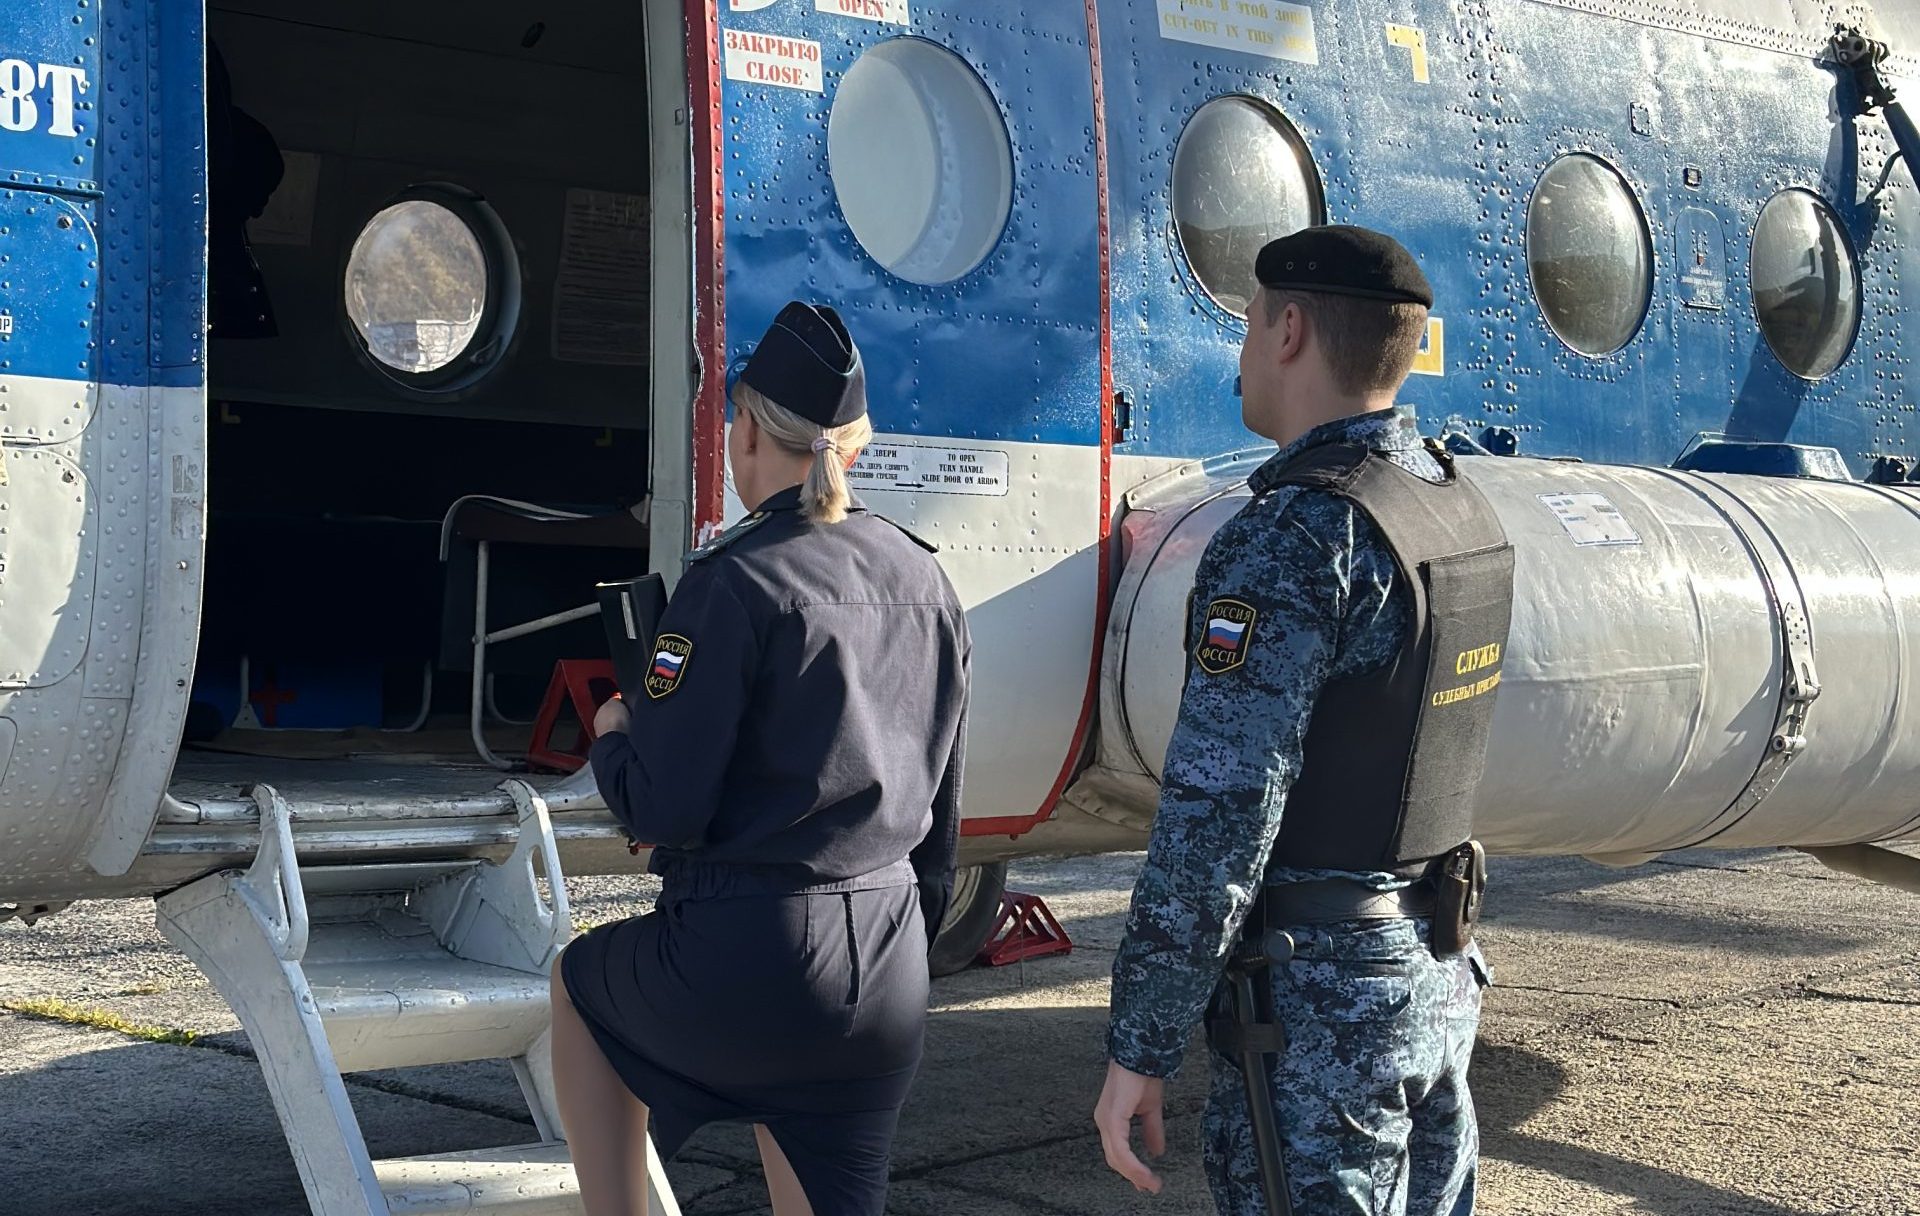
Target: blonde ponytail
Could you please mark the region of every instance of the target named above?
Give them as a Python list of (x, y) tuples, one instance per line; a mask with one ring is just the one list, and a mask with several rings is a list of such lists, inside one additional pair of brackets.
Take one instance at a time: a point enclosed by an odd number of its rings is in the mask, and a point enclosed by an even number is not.
[(845, 520), (851, 500), (845, 465), (872, 439), (872, 425), (866, 416), (838, 428), (824, 428), (781, 407), (745, 383), (736, 384), (731, 394), (735, 405), (751, 414), (761, 429), (776, 446), (797, 455), (812, 453), (813, 463), (801, 488), (802, 512), (809, 521), (826, 525)]

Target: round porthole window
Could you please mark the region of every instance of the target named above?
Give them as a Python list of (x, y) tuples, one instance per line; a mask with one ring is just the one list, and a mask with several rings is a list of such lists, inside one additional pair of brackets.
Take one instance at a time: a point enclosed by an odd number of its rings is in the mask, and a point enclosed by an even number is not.
[(485, 373), (504, 349), (517, 314), (519, 277), (506, 235), (493, 211), (474, 195), (448, 189), (422, 188), (382, 208), (367, 222), (352, 246), (343, 283), (346, 313), (368, 359), (402, 385), (430, 391), (457, 388)]
[(920, 38), (898, 38), (873, 46), (848, 69), (834, 97), (828, 124), (829, 172), (840, 208), (860, 246), (890, 273), (921, 285), (954, 282), (979, 266), (998, 243), (1011, 211), (1013, 176), (1011, 140), (999, 110), (982, 80), (957, 54)]
[(1527, 211), (1526, 252), (1535, 297), (1550, 328), (1575, 352), (1598, 357), (1620, 350), (1638, 333), (1651, 299), (1653, 277), (1652, 244), (1646, 220), (1629, 184), (1612, 166), (1592, 155), (1575, 153), (1558, 158), (1541, 177)]
[(1820, 196), (1803, 189), (1792, 189), (1776, 194), (1763, 208), (1754, 232), (1750, 271), (1753, 301), (1760, 327), (1770, 348), (1790, 371), (1806, 379), (1820, 379), (1835, 370), (1845, 359), (1854, 341), (1861, 313), (1860, 289), (1854, 253), (1836, 214)]
[(1324, 200), (1319, 178), (1307, 146), (1290, 122), (1272, 106), (1251, 97), (1229, 96), (1209, 101), (1193, 114), (1175, 149), (1171, 197), (1173, 218), (1180, 246), (1197, 280), (1212, 299), (1233, 314), (1244, 318), (1257, 290), (1254, 269), (1257, 252), (1270, 241), (1324, 221)]

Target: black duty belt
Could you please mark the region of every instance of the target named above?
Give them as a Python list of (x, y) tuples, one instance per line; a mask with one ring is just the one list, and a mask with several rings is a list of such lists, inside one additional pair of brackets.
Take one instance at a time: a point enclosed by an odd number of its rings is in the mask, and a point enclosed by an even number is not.
[(1431, 883), (1424, 880), (1397, 891), (1381, 892), (1347, 880), (1327, 879), (1265, 886), (1260, 896), (1266, 928), (1274, 929), (1357, 920), (1412, 919), (1432, 917), (1437, 900)]

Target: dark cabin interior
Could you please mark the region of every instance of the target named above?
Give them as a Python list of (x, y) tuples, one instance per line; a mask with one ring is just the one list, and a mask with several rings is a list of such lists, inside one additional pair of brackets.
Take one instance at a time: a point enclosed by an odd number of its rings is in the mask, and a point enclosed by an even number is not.
[[(641, 5), (552, 5), (540, 0), (428, 0), (405, 5), (274, 0), (215, 0), (208, 15), (209, 204), (209, 518), (202, 634), (188, 744), (264, 754), (336, 755), (376, 740), (398, 751), (475, 755), (468, 740), (476, 544), (458, 527), (442, 560), (442, 525), (457, 501), (479, 494), (612, 522), (587, 543), (493, 543), (488, 614), (493, 629), (592, 603), (595, 582), (644, 574), (648, 469), (647, 101)], [(520, 751), (557, 659), (606, 657), (602, 625), (591, 618), (490, 647), (491, 739), (506, 757)]]

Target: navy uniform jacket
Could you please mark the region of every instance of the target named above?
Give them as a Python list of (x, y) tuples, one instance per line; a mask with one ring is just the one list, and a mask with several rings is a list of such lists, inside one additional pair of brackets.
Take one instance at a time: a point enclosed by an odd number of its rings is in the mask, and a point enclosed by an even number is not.
[(1284, 448), (1251, 477), (1254, 498), (1211, 539), (1196, 574), (1188, 640), (1198, 639), (1207, 604), (1225, 595), (1256, 607), (1261, 623), (1240, 669), (1215, 677), (1192, 663), (1164, 766), (1161, 799), (1113, 973), (1108, 1051), (1124, 1069), (1163, 1078), (1176, 1072), (1188, 1037), (1199, 1023), (1262, 880), (1283, 882), (1339, 877), (1385, 891), (1409, 885), (1394, 874), (1272, 869), (1267, 866), (1318, 693), (1327, 682), (1376, 670), (1397, 655), (1412, 627), (1413, 603), (1381, 534), (1361, 509), (1333, 494), (1265, 481), (1306, 448), (1333, 442), (1361, 443), (1428, 481), (1442, 482), (1445, 474), (1423, 446), (1411, 417), (1385, 410), (1324, 423)]
[(632, 712), (631, 729), (597, 739), (589, 756), (599, 789), (633, 838), (656, 846), (651, 868), (682, 896), (786, 892), (836, 883), (843, 889), (918, 881), (930, 940), (950, 896), (957, 840), (970, 644), (962, 607), (933, 555), (903, 530), (857, 506), (840, 524), (816, 525), (801, 516), (798, 487), (776, 495), (723, 537), (694, 555), (664, 614), (646, 688), (622, 693)]

